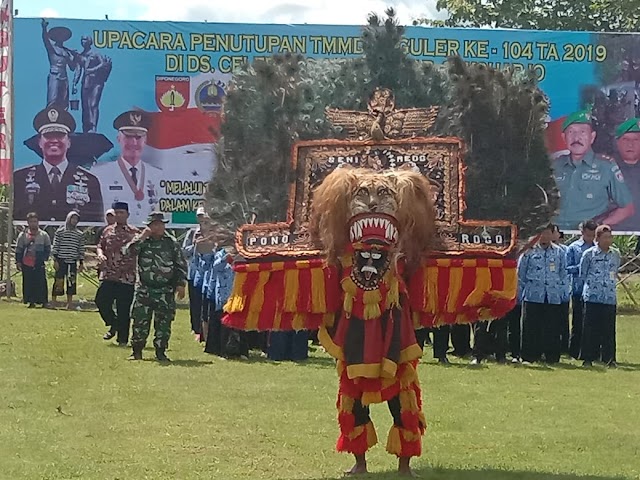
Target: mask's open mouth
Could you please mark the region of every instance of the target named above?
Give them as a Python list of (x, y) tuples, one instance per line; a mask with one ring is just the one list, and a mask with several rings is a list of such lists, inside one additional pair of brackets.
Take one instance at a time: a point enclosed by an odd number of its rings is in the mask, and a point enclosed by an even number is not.
[(398, 238), (398, 232), (395, 218), (385, 214), (368, 213), (355, 216), (350, 220), (350, 234), (352, 249), (352, 268), (351, 277), (358, 287), (365, 290), (373, 290), (378, 288), (380, 282), (389, 268), (390, 262), (390, 249), (396, 242)]
[(375, 238), (389, 244), (395, 243), (398, 238), (398, 232), (395, 218), (389, 215), (376, 213), (367, 213), (354, 216), (350, 220), (350, 238), (351, 242), (366, 241), (366, 239)]

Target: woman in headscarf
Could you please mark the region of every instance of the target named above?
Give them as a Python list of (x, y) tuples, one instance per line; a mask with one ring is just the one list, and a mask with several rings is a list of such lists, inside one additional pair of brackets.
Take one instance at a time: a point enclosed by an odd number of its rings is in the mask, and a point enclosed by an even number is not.
[(15, 255), (17, 270), (22, 272), (23, 302), (33, 309), (37, 303), (45, 307), (48, 301), (48, 291), (45, 266), (51, 252), (51, 242), (48, 234), (39, 228), (39, 221), (36, 213), (29, 213), (27, 216), (28, 228), (20, 234), (17, 240)]

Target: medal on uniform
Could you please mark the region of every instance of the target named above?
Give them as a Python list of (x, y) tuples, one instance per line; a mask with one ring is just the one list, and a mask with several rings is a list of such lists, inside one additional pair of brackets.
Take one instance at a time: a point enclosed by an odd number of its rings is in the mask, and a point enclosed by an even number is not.
[(139, 188), (134, 182), (130, 174), (127, 170), (122, 159), (118, 159), (118, 164), (129, 186), (134, 194), (134, 199), (141, 202), (144, 198), (144, 192), (145, 172), (144, 168), (141, 168), (141, 173), (140, 184), (143, 185), (143, 188)]
[(35, 180), (36, 168), (32, 167), (28, 172), (25, 181), (26, 184), (25, 189), (25, 193), (27, 194), (28, 202), (30, 205), (34, 203), (35, 197), (40, 191), (40, 186)]
[(147, 189), (148, 201), (150, 205), (154, 205), (156, 203), (157, 197), (156, 199), (155, 187), (151, 181), (150, 179), (147, 183)]
[(88, 177), (80, 170), (72, 176), (76, 182), (72, 185), (67, 186), (66, 193), (66, 202), (71, 205), (75, 205), (76, 209), (89, 203), (90, 199), (88, 187)]

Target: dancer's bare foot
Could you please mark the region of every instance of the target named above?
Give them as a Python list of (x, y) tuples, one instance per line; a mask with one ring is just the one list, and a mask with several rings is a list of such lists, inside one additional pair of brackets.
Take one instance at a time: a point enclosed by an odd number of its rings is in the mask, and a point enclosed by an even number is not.
[(355, 464), (351, 469), (344, 472), (345, 475), (353, 475), (364, 474), (368, 473), (366, 459), (365, 455), (354, 455), (355, 459)]
[(413, 472), (410, 466), (410, 457), (399, 457), (398, 466), (398, 473), (404, 477), (414, 478), (417, 476)]

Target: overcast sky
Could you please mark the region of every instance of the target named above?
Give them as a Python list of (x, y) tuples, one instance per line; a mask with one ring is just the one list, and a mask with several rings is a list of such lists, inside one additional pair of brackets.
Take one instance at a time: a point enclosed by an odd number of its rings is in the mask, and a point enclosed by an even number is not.
[(14, 0), (14, 8), (18, 10), (20, 17), (56, 17), (102, 19), (107, 15), (114, 20), (168, 20), (191, 21), (261, 23), (304, 23), (327, 24), (361, 24), (365, 21), (367, 13), (374, 11), (382, 13), (388, 5), (396, 8), (401, 21), (407, 26), (413, 19), (419, 17), (441, 18), (442, 14), (437, 13), (435, 7), (436, 0), (316, 0), (312, 1), (292, 0), (245, 0), (237, 2), (217, 2), (208, 0)]

